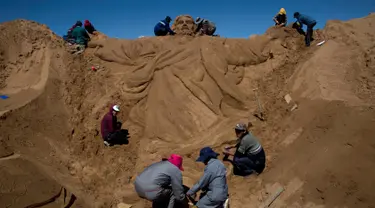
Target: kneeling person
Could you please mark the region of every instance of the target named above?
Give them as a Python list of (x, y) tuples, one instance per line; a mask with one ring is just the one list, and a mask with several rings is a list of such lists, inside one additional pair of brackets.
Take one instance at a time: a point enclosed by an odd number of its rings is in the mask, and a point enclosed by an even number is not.
[(194, 185), (187, 193), (187, 195), (193, 197), (200, 189), (204, 193), (196, 204), (197, 208), (218, 207), (223, 207), (225, 202), (228, 197), (228, 188), (226, 178), (226, 169), (224, 165), (221, 161), (217, 159), (218, 153), (214, 152), (210, 147), (205, 147), (200, 150), (200, 155), (196, 161), (199, 162), (203, 162), (206, 166), (204, 170), (204, 175), (200, 178), (199, 182)]
[[(233, 173), (236, 175), (246, 176), (251, 174), (255, 172), (259, 174), (262, 173), (265, 167), (266, 158), (265, 153), (261, 145), (255, 136), (252, 135), (248, 130), (246, 124), (240, 123), (235, 126), (235, 131), (237, 138), (237, 145), (233, 146), (226, 147), (224, 151), (225, 156), (224, 160), (230, 161), (233, 165)], [(237, 148), (235, 154), (232, 154), (229, 150), (233, 148)], [(232, 160), (228, 160), (229, 155), (234, 156)]]
[[(182, 163), (183, 159), (180, 155), (172, 154), (167, 160), (163, 160), (159, 162), (153, 164), (147, 167), (141, 174), (137, 176), (134, 183), (137, 194), (142, 198), (149, 200), (153, 202), (153, 207), (166, 207), (170, 208), (179, 207), (184, 204), (188, 205), (187, 202), (184, 191), (182, 175), (181, 171), (183, 170)], [(180, 205), (175, 206), (176, 202)]]

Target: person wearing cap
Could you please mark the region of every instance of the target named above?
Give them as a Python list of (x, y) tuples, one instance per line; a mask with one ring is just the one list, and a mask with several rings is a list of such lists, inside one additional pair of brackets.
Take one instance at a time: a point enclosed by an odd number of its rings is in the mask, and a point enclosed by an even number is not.
[(82, 52), (87, 46), (87, 44), (90, 39), (90, 37), (86, 31), (82, 26), (83, 25), (81, 21), (77, 21), (76, 26), (73, 30), (72, 33), (73, 38), (74, 36), (75, 42), (79, 47)]
[(154, 28), (154, 32), (155, 36), (165, 36), (169, 33), (170, 35), (174, 35), (175, 33), (175, 32), (171, 30), (170, 26), (169, 26), (171, 21), (171, 17), (167, 16), (164, 20), (159, 21), (155, 26)]
[(205, 19), (198, 17), (197, 17), (195, 21), (196, 27), (196, 33), (199, 35), (204, 35), (213, 36), (216, 30), (216, 25), (212, 22), (206, 19)]
[(112, 105), (108, 113), (104, 116), (101, 122), (101, 131), (102, 137), (106, 146), (109, 146), (114, 144), (123, 139), (124, 139), (122, 133), (124, 133), (120, 131), (121, 127), (121, 123), (117, 121), (117, 115), (120, 110), (118, 105)]
[(84, 26), (88, 33), (93, 34), (96, 30), (92, 24), (89, 20), (85, 20), (84, 22)]
[(226, 169), (223, 163), (219, 160), (217, 158), (219, 154), (215, 152), (209, 147), (205, 147), (200, 150), (200, 154), (196, 161), (204, 163), (206, 165), (203, 176), (200, 179), (187, 193), (187, 195), (193, 198), (198, 191), (202, 190), (204, 193), (196, 204), (197, 208), (206, 208), (223, 207), (225, 202), (228, 197), (228, 188), (226, 178)]
[[(251, 174), (255, 172), (259, 174), (263, 172), (265, 165), (266, 160), (265, 153), (262, 147), (257, 138), (250, 133), (247, 128), (246, 124), (242, 123), (238, 123), (235, 127), (235, 131), (237, 138), (237, 144), (234, 146), (229, 146), (224, 149), (224, 153), (225, 155), (224, 160), (230, 161), (233, 165), (233, 173), (236, 175), (246, 176)], [(234, 148), (236, 148), (234, 155), (229, 151)], [(229, 156), (233, 156), (233, 160), (228, 159)]]
[(307, 27), (305, 38), (305, 43), (308, 48), (310, 46), (310, 42), (314, 39), (312, 39), (313, 33), (313, 27), (317, 24), (316, 20), (311, 17), (310, 17), (306, 15), (298, 13), (300, 12), (295, 12), (294, 14), (294, 18), (297, 20), (296, 23), (300, 28), (302, 30), (303, 25), (306, 25)]
[(286, 26), (287, 22), (287, 18), (286, 11), (284, 8), (281, 8), (279, 12), (277, 13), (273, 19), (273, 22), (274, 20), (276, 26)]
[(169, 208), (186, 206), (188, 202), (185, 195), (184, 191), (182, 174), (183, 168), (182, 164), (184, 159), (179, 155), (175, 154), (171, 154), (171, 156), (167, 159), (162, 159), (162, 161), (153, 164), (145, 168), (142, 173), (137, 176), (134, 183), (135, 189), (139, 197), (152, 201), (152, 207), (167, 207)]

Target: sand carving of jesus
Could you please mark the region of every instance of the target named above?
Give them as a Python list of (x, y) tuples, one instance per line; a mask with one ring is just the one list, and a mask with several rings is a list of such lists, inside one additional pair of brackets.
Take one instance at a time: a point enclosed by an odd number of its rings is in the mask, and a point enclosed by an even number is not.
[(139, 102), (131, 110), (129, 116), (131, 120), (144, 126), (144, 136), (150, 138), (158, 138), (158, 141), (171, 143), (188, 142), (190, 138), (208, 128), (221, 117), (230, 116), (231, 112), (246, 110), (247, 106), (246, 102), (245, 89), (241, 89), (236, 85), (242, 80), (244, 73), (243, 69), (227, 66), (243, 66), (265, 62), (268, 57), (262, 52), (269, 39), (263, 38), (252, 40), (228, 39), (213, 37), (203, 37), (195, 38), (187, 34), (194, 34), (195, 27), (193, 19), (189, 16), (179, 16), (175, 24), (175, 30), (188, 35), (180, 37), (169, 36), (130, 41), (113, 39), (90, 42), (90, 47), (98, 47), (95, 55), (104, 60), (117, 63), (124, 66), (124, 70), (132, 71), (124, 78), (127, 86), (123, 86), (128, 98), (135, 99)]

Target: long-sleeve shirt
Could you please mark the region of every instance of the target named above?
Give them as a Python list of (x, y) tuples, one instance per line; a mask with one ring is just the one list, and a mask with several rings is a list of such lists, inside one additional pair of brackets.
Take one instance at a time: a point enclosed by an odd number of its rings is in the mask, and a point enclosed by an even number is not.
[(86, 45), (88, 41), (89, 39), (90, 41), (90, 37), (87, 33), (85, 29), (79, 26), (78, 26), (74, 28), (72, 32), (72, 35), (75, 39), (77, 44)]
[(162, 20), (160, 21), (156, 24), (154, 28), (154, 32), (156, 32), (160, 30), (169, 32), (172, 35), (176, 34), (174, 33), (176, 32), (172, 31), (170, 27), (168, 22), (166, 20)]
[(193, 195), (199, 191), (199, 190), (203, 190), (207, 191), (206, 197), (207, 196), (211, 201), (218, 202), (222, 202), (226, 200), (228, 196), (228, 188), (226, 180), (226, 169), (224, 165), (220, 160), (216, 159), (210, 159), (206, 167), (205, 167), (203, 176), (200, 178), (199, 182), (194, 185), (187, 193), (189, 195)]
[(171, 188), (174, 196), (177, 201), (181, 201), (185, 200), (185, 196), (184, 192), (182, 174), (180, 170), (174, 165), (168, 161), (162, 161), (153, 164), (146, 168), (136, 179), (135, 183), (136, 183), (142, 186), (145, 192), (150, 192), (161, 191), (165, 188)]
[[(239, 138), (239, 142), (237, 145), (237, 151), (235, 151), (242, 154), (240, 155), (246, 156), (250, 156), (255, 155), (261, 151), (262, 149), (262, 147), (257, 138), (249, 132), (245, 135), (240, 139)], [(238, 156), (237, 154), (235, 155)]]
[(316, 24), (316, 19), (315, 21), (312, 17), (306, 16), (308, 15), (298, 14), (300, 15), (296, 18), (298, 23), (302, 26), (304, 24), (308, 26), (310, 26), (314, 24)]

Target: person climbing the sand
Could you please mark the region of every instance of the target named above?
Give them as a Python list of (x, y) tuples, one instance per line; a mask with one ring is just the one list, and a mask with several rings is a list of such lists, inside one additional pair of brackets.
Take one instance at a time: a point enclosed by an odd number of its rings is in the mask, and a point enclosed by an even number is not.
[(196, 33), (199, 35), (203, 35), (214, 36), (215, 30), (216, 32), (216, 27), (215, 23), (212, 22), (206, 19), (205, 19), (198, 17), (197, 17), (195, 21), (196, 27)]
[(83, 51), (87, 46), (87, 44), (90, 39), (90, 37), (84, 28), (82, 28), (82, 24), (83, 25), (81, 21), (77, 21), (76, 26), (73, 30), (72, 33), (72, 35), (75, 39), (76, 44), (79, 46), (80, 51)]
[(170, 26), (169, 26), (171, 21), (171, 17), (167, 16), (164, 20), (159, 21), (155, 26), (154, 28), (154, 32), (155, 36), (166, 36), (167, 34), (171, 35), (175, 35), (175, 32), (171, 30)]
[(177, 207), (182, 207), (182, 205), (187, 205), (187, 200), (184, 191), (182, 173), (183, 169), (182, 164), (184, 159), (179, 155), (175, 154), (171, 154), (169, 158), (155, 163), (145, 168), (141, 174), (137, 176), (134, 183), (137, 194), (142, 198), (152, 201), (153, 204), (152, 207), (166, 207), (170, 208)]
[(200, 178), (199, 182), (194, 185), (186, 194), (191, 198), (195, 198), (195, 194), (200, 190), (202, 190), (199, 201), (195, 205), (199, 208), (222, 207), (228, 197), (228, 188), (226, 178), (226, 169), (223, 163), (219, 160), (217, 158), (219, 154), (215, 152), (209, 147), (205, 147), (200, 150), (200, 154), (196, 161), (198, 162), (202, 162), (206, 165), (203, 176)]
[(96, 30), (92, 24), (89, 20), (85, 20), (84, 23), (84, 27), (87, 31), (89, 34), (93, 34)]
[[(251, 174), (255, 172), (258, 174), (262, 173), (265, 167), (266, 158), (265, 153), (261, 145), (255, 136), (252, 135), (248, 130), (246, 124), (242, 123), (238, 123), (235, 127), (235, 133), (237, 137), (237, 143), (235, 146), (231, 146), (225, 147), (223, 152), (225, 156), (223, 161), (230, 161), (233, 165), (233, 172), (235, 175), (246, 176)], [(234, 154), (229, 150), (236, 148), (236, 150)], [(229, 156), (233, 156), (233, 160), (228, 160)]]
[(104, 116), (101, 122), (101, 131), (102, 137), (106, 146), (111, 146), (115, 144), (120, 144), (127, 143), (127, 134), (128, 134), (127, 130), (122, 130), (121, 127), (121, 122), (118, 122), (117, 117), (118, 112), (120, 112), (119, 106), (117, 105), (112, 105), (108, 113)]
[(287, 18), (286, 11), (284, 8), (281, 8), (279, 12), (277, 13), (273, 19), (273, 22), (274, 20), (276, 26), (280, 26), (282, 27), (286, 26), (287, 22)]
[(299, 12), (295, 12), (294, 14), (294, 18), (298, 20), (297, 21), (296, 23), (300, 28), (302, 31), (303, 24), (307, 26), (307, 28), (305, 38), (305, 43), (308, 48), (310, 46), (310, 42), (313, 41), (313, 37), (312, 39), (313, 33), (313, 27), (318, 23), (314, 19), (306, 15), (300, 14)]

